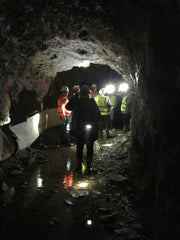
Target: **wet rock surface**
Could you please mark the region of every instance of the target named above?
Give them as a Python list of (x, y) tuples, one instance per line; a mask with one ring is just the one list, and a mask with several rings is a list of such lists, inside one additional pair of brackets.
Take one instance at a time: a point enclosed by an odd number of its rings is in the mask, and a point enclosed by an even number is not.
[[(112, 131), (113, 138), (98, 140), (95, 144), (95, 151), (92, 174), (88, 175), (84, 172), (80, 175), (73, 171), (76, 167), (75, 154), (75, 146), (69, 148), (61, 145), (57, 148), (52, 149), (39, 150), (30, 148), (26, 150), (16, 154), (9, 164), (8, 172), (4, 165), (2, 168), (6, 173), (1, 179), (0, 200), (0, 213), (1, 217), (0, 232), (0, 238), (3, 240), (17, 239), (21, 240), (36, 239), (67, 239), (71, 240), (80, 239), (101, 239), (126, 240), (130, 239), (145, 240), (151, 240), (144, 231), (144, 227), (140, 220), (141, 213), (136, 207), (134, 200), (135, 193), (133, 183), (129, 178), (128, 173), (128, 151), (130, 144), (130, 134), (123, 135), (120, 131)], [(39, 159), (44, 159), (43, 165), (38, 163)], [(11, 171), (18, 171), (17, 175), (13, 175)]]

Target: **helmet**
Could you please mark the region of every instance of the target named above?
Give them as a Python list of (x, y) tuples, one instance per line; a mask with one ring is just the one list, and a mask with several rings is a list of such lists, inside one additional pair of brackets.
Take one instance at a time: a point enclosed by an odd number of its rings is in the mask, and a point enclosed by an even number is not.
[(105, 88), (101, 88), (99, 91), (100, 96), (101, 95), (104, 95), (105, 91)]
[(91, 87), (92, 88), (96, 88), (97, 87), (96, 84), (92, 84)]
[(69, 92), (69, 88), (67, 86), (63, 86), (61, 89), (61, 92)]
[(74, 90), (72, 91), (77, 91), (78, 90), (79, 91), (80, 90), (80, 86), (78, 85), (74, 85), (72, 89)]
[(81, 88), (80, 92), (83, 93), (85, 93), (89, 94), (90, 92), (90, 90), (88, 86), (87, 85), (83, 85)]

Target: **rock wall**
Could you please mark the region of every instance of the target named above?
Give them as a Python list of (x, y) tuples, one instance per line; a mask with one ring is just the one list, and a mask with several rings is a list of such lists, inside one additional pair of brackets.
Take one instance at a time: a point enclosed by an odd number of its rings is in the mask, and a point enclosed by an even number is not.
[(0, 74), (1, 78), (0, 97), (0, 119), (3, 124), (9, 116), (10, 99), (17, 102), (17, 95), (23, 91), (36, 91), (40, 100), (47, 94), (50, 85), (58, 72), (70, 70), (74, 66), (79, 66), (86, 61), (98, 64), (107, 64), (120, 73), (129, 81), (133, 80), (131, 72), (129, 58), (126, 50), (119, 39), (109, 19), (105, 17), (109, 11), (103, 6), (99, 5), (99, 1), (89, 1), (87, 4), (82, 1), (58, 1), (40, 0), (39, 2), (33, 1), (18, 0), (16, 3), (12, 1), (2, 1), (0, 6), (1, 12), (0, 24), (1, 28), (0, 35), (1, 42), (0, 55)]
[(132, 125), (133, 127), (132, 131), (131, 164), (131, 168), (134, 178), (139, 189), (139, 196), (142, 205), (146, 206), (148, 210), (148, 218), (153, 222), (156, 236), (162, 239), (178, 239), (179, 226), (180, 192), (179, 194), (178, 184), (180, 180), (179, 169), (180, 171), (179, 150), (180, 142), (179, 137), (180, 127), (179, 123), (180, 113), (180, 90), (178, 76), (178, 56), (177, 52), (178, 38), (178, 28), (176, 24), (178, 22), (177, 5), (173, 4), (164, 5), (154, 10), (151, 20), (148, 25), (147, 40), (142, 58), (138, 93), (134, 105)]

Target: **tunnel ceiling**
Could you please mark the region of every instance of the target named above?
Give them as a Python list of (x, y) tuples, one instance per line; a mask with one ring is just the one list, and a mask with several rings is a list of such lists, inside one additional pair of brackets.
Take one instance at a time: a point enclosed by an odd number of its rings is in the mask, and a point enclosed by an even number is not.
[(1, 28), (0, 35), (1, 46), (0, 51), (0, 70), (1, 76), (0, 101), (1, 112), (0, 118), (5, 119), (8, 115), (10, 104), (10, 98), (15, 100), (18, 93), (25, 89), (30, 90), (36, 90), (41, 100), (47, 93), (50, 85), (54, 79), (57, 72), (67, 71), (71, 69), (75, 66), (80, 66), (87, 61), (90, 63), (108, 65), (114, 70), (121, 74), (125, 80), (135, 83), (137, 79), (139, 69), (138, 56), (136, 54), (144, 41), (145, 29), (147, 13), (152, 7), (149, 0), (145, 5), (141, 5), (143, 1), (135, 1), (131, 0), (123, 1), (90, 1), (71, 0), (67, 1), (59, 0), (41, 0), (37, 1), (33, 0), (28, 1), (22, 0), (12, 1), (1, 1), (1, 7), (0, 24)]

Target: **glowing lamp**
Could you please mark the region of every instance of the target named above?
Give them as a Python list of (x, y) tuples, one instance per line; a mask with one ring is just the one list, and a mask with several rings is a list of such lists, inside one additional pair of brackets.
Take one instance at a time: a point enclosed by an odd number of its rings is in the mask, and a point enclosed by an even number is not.
[(89, 130), (93, 127), (89, 124), (88, 124), (85, 126), (87, 131), (88, 130)]
[(78, 187), (82, 188), (86, 188), (88, 185), (88, 183), (86, 182), (80, 182), (78, 185)]
[(87, 221), (87, 225), (90, 225), (88, 226), (92, 225), (92, 220), (88, 219)]
[(78, 64), (78, 67), (89, 67), (90, 63), (88, 60), (85, 60), (81, 62)]
[(124, 83), (120, 84), (118, 91), (119, 92), (125, 92), (129, 89), (129, 85), (127, 83)]
[(43, 183), (43, 179), (39, 176), (38, 175), (37, 182), (37, 187), (40, 188), (43, 186), (42, 181)]
[(110, 94), (114, 93), (115, 89), (115, 86), (111, 84), (107, 85), (105, 88), (105, 92), (109, 94)]

